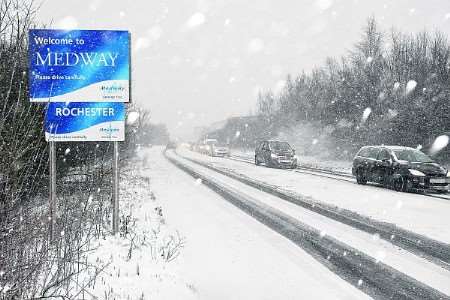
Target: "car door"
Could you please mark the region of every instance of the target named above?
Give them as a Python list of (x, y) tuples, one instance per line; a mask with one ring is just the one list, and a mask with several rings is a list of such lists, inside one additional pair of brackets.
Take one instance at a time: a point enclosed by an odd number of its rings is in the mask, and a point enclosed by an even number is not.
[(377, 175), (376, 175), (378, 163), (378, 155), (380, 151), (380, 148), (376, 147), (372, 147), (369, 151), (367, 160), (366, 171), (366, 178), (370, 181), (376, 181), (377, 179)]
[(270, 151), (269, 144), (266, 140), (266, 142), (264, 142), (263, 147), (263, 160), (265, 164), (269, 164), (268, 163), (270, 160)]
[(258, 162), (262, 162), (263, 161), (262, 152), (264, 142), (260, 142), (257, 146), (255, 152), (255, 157), (257, 161), (258, 159)]
[(384, 183), (383, 184), (388, 182), (388, 177), (391, 175), (392, 157), (390, 153), (387, 149), (381, 149), (381, 150), (378, 155), (377, 159), (376, 172), (377, 182), (382, 183)]

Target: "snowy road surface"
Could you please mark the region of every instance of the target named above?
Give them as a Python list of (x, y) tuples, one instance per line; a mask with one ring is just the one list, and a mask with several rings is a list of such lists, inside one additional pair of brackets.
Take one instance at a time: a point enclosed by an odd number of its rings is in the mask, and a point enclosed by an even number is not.
[(274, 185), (284, 189), (293, 191), (306, 197), (353, 211), (376, 220), (391, 223), (403, 228), (445, 243), (450, 244), (450, 229), (448, 225), (448, 217), (450, 213), (450, 201), (442, 199), (427, 197), (422, 195), (409, 193), (401, 193), (374, 186), (362, 186), (352, 183), (298, 173), (291, 170), (284, 170), (269, 168), (262, 166), (257, 167), (247, 163), (221, 158), (213, 158), (179, 148), (178, 152), (184, 156), (191, 157), (211, 163), (215, 166), (229, 169), (254, 179)]
[(324, 233), (322, 235), (328, 235), (356, 249), (378, 261), (382, 262), (407, 275), (427, 285), (450, 296), (450, 288), (447, 283), (450, 282), (450, 272), (447, 270), (381, 239), (376, 235), (369, 234), (328, 218), (292, 203), (283, 200), (275, 196), (268, 194), (216, 172), (183, 159), (179, 158), (185, 163), (195, 168), (208, 177), (220, 182), (224, 186), (231, 186), (241, 193), (248, 195), (270, 207), (273, 207), (292, 217)]
[(200, 299), (367, 299), (368, 296), (334, 274), (293, 243), (271, 230), (226, 201), (194, 179), (178, 169), (165, 159), (161, 153), (161, 148), (142, 149), (147, 159), (147, 168), (144, 175), (150, 177), (152, 190), (163, 206), (165, 219), (170, 225), (179, 229), (181, 234), (186, 237), (186, 245), (176, 262), (180, 277), (189, 279)]

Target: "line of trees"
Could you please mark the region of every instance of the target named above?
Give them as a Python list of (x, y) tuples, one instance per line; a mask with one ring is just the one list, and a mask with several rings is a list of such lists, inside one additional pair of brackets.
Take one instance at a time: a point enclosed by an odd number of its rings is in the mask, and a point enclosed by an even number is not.
[(375, 19), (369, 18), (360, 40), (347, 55), (338, 59), (328, 58), (322, 67), (314, 69), (310, 74), (303, 73), (295, 77), (287, 76), (285, 88), (275, 96), (271, 91), (258, 95), (258, 114), (266, 123), (262, 135), (275, 135), (282, 127), (305, 123), (314, 124), (321, 128), (327, 128), (330, 137), (339, 145), (352, 151), (364, 144), (400, 144), (409, 146), (428, 145), (436, 136), (450, 132), (450, 45), (446, 36), (440, 32), (429, 33), (425, 31), (415, 34), (407, 34), (394, 30), (387, 34), (380, 30)]
[[(257, 121), (250, 122), (239, 130), (241, 134), (235, 143), (241, 146), (252, 147), (256, 140), (266, 138), (287, 137), (281, 132), (288, 132), (292, 135), (301, 131), (299, 144), (324, 143), (323, 148), (336, 147), (340, 154), (347, 158), (351, 158), (359, 147), (366, 144), (398, 144), (415, 147), (422, 145), (426, 148), (438, 135), (450, 133), (450, 45), (446, 36), (440, 32), (429, 33), (425, 31), (415, 34), (406, 34), (393, 29), (389, 32), (383, 32), (373, 17), (368, 19), (360, 39), (346, 55), (339, 58), (327, 58), (323, 66), (314, 69), (309, 73), (303, 72), (296, 76), (288, 75), (284, 88), (278, 94), (268, 91), (259, 94), (257, 105)], [(224, 129), (212, 134), (223, 135), (236, 126), (236, 120), (230, 119)], [(447, 149), (439, 154), (446, 159), (450, 157)]]

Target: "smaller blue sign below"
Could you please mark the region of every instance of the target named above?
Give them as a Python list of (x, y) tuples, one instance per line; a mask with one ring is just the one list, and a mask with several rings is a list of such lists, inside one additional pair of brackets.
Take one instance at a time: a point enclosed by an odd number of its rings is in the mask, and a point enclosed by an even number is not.
[(125, 125), (126, 109), (124, 103), (116, 102), (72, 102), (68, 103), (58, 102), (52, 102), (48, 104), (45, 125), (45, 136), (47, 141), (124, 141), (125, 137)]

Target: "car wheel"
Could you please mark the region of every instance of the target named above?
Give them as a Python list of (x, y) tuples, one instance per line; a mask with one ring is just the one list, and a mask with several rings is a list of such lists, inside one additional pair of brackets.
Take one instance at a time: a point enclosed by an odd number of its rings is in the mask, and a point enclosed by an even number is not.
[(260, 165), (259, 159), (258, 161), (256, 154), (255, 156), (255, 165), (258, 166)]
[(367, 180), (363, 174), (363, 171), (360, 169), (358, 169), (356, 173), (356, 179), (357, 183), (363, 185), (367, 184)]

